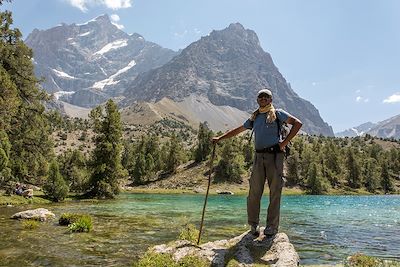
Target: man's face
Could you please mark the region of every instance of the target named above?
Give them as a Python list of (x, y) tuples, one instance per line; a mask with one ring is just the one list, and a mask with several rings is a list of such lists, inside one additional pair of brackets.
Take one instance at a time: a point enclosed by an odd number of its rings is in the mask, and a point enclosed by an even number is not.
[(263, 93), (259, 95), (258, 95), (257, 99), (257, 103), (258, 103), (260, 107), (264, 107), (272, 102), (272, 97), (267, 94)]

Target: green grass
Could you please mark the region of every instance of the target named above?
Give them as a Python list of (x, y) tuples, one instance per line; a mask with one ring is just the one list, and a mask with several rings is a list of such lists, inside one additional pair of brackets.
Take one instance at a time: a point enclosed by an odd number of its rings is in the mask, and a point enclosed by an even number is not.
[(24, 229), (32, 230), (38, 228), (39, 226), (39, 222), (36, 220), (24, 220), (23, 222), (22, 220), (22, 225)]
[(136, 263), (133, 264), (134, 267), (195, 267), (193, 266), (200, 267), (209, 267), (210, 265), (207, 260), (194, 256), (186, 256), (181, 259), (177, 262), (173, 259), (172, 254), (160, 254), (148, 252)]
[(72, 223), (68, 225), (68, 228), (69, 232), (89, 232), (91, 231), (93, 227), (92, 218), (88, 215), (82, 215)]
[(26, 198), (22, 196), (14, 195), (7, 196), (5, 195), (0, 194), (0, 206), (11, 205), (15, 205), (36, 204), (47, 204), (52, 203), (52, 201), (45, 198), (43, 192), (39, 191), (40, 192), (35, 192), (35, 195), (31, 198)]

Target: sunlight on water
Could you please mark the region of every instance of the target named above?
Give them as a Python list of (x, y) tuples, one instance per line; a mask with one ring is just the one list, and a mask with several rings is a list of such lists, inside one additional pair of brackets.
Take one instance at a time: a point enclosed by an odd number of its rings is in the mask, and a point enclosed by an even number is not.
[[(90, 233), (72, 234), (67, 233), (66, 228), (57, 225), (57, 221), (41, 224), (37, 230), (23, 230), (21, 222), (8, 219), (13, 213), (35, 207), (31, 206), (23, 207), (0, 207), (0, 226), (2, 230), (0, 236), (0, 266), (19, 266), (53, 265), (62, 266), (101, 265), (113, 266), (130, 265), (150, 246), (173, 240), (179, 235), (180, 228), (187, 222), (199, 225), (204, 198), (202, 195), (170, 195), (122, 194), (117, 200), (94, 203), (77, 202), (50, 205), (45, 207), (55, 213), (57, 218), (65, 212), (89, 213), (94, 218), (94, 231)], [(300, 255), (302, 264), (328, 264), (339, 263), (349, 255), (360, 252), (370, 255), (400, 260), (400, 196), (285, 196), (282, 201), (281, 216), (281, 231), (286, 232)], [(210, 197), (207, 206), (203, 242), (234, 237), (247, 230), (246, 219), (246, 197), (240, 196), (219, 195)], [(264, 198), (261, 225), (265, 224), (267, 202)]]

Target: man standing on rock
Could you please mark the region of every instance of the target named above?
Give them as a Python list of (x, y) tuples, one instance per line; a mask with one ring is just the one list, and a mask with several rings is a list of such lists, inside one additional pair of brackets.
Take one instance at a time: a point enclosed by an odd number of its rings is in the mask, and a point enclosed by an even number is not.
[[(247, 121), (241, 126), (227, 132), (217, 137), (213, 137), (213, 142), (216, 143), (223, 139), (229, 138), (237, 135), (247, 129), (253, 129), (255, 137), (255, 147), (256, 151), (251, 175), (249, 183), (250, 184), (249, 193), (247, 199), (247, 205), (248, 223), (251, 228), (250, 232), (255, 236), (259, 236), (259, 223), (260, 203), (263, 193), (266, 178), (270, 190), (268, 211), (266, 225), (264, 234), (267, 238), (271, 238), (278, 232), (280, 212), (280, 204), (282, 188), (284, 183), (282, 177), (283, 171), (284, 151), (289, 142), (298, 132), (302, 126), (302, 122), (297, 118), (282, 110), (276, 110), (272, 104), (272, 92), (268, 89), (261, 89), (257, 95), (257, 102), (259, 107)], [(284, 122), (293, 126), (284, 140), (281, 140), (280, 130)]]

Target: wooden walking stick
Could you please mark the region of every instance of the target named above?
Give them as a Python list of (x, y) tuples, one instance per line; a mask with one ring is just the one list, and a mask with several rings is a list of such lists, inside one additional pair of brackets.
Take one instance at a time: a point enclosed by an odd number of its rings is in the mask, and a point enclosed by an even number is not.
[(211, 177), (213, 170), (213, 162), (215, 154), (216, 143), (215, 142), (213, 146), (212, 155), (210, 161), (210, 169), (208, 179), (208, 184), (207, 188), (206, 195), (202, 212), (202, 216), (201, 221), (198, 238), (197, 243), (197, 245), (199, 245), (202, 232), (203, 225), (205, 212), (207, 202), (209, 191), (210, 186), (211, 182)]

